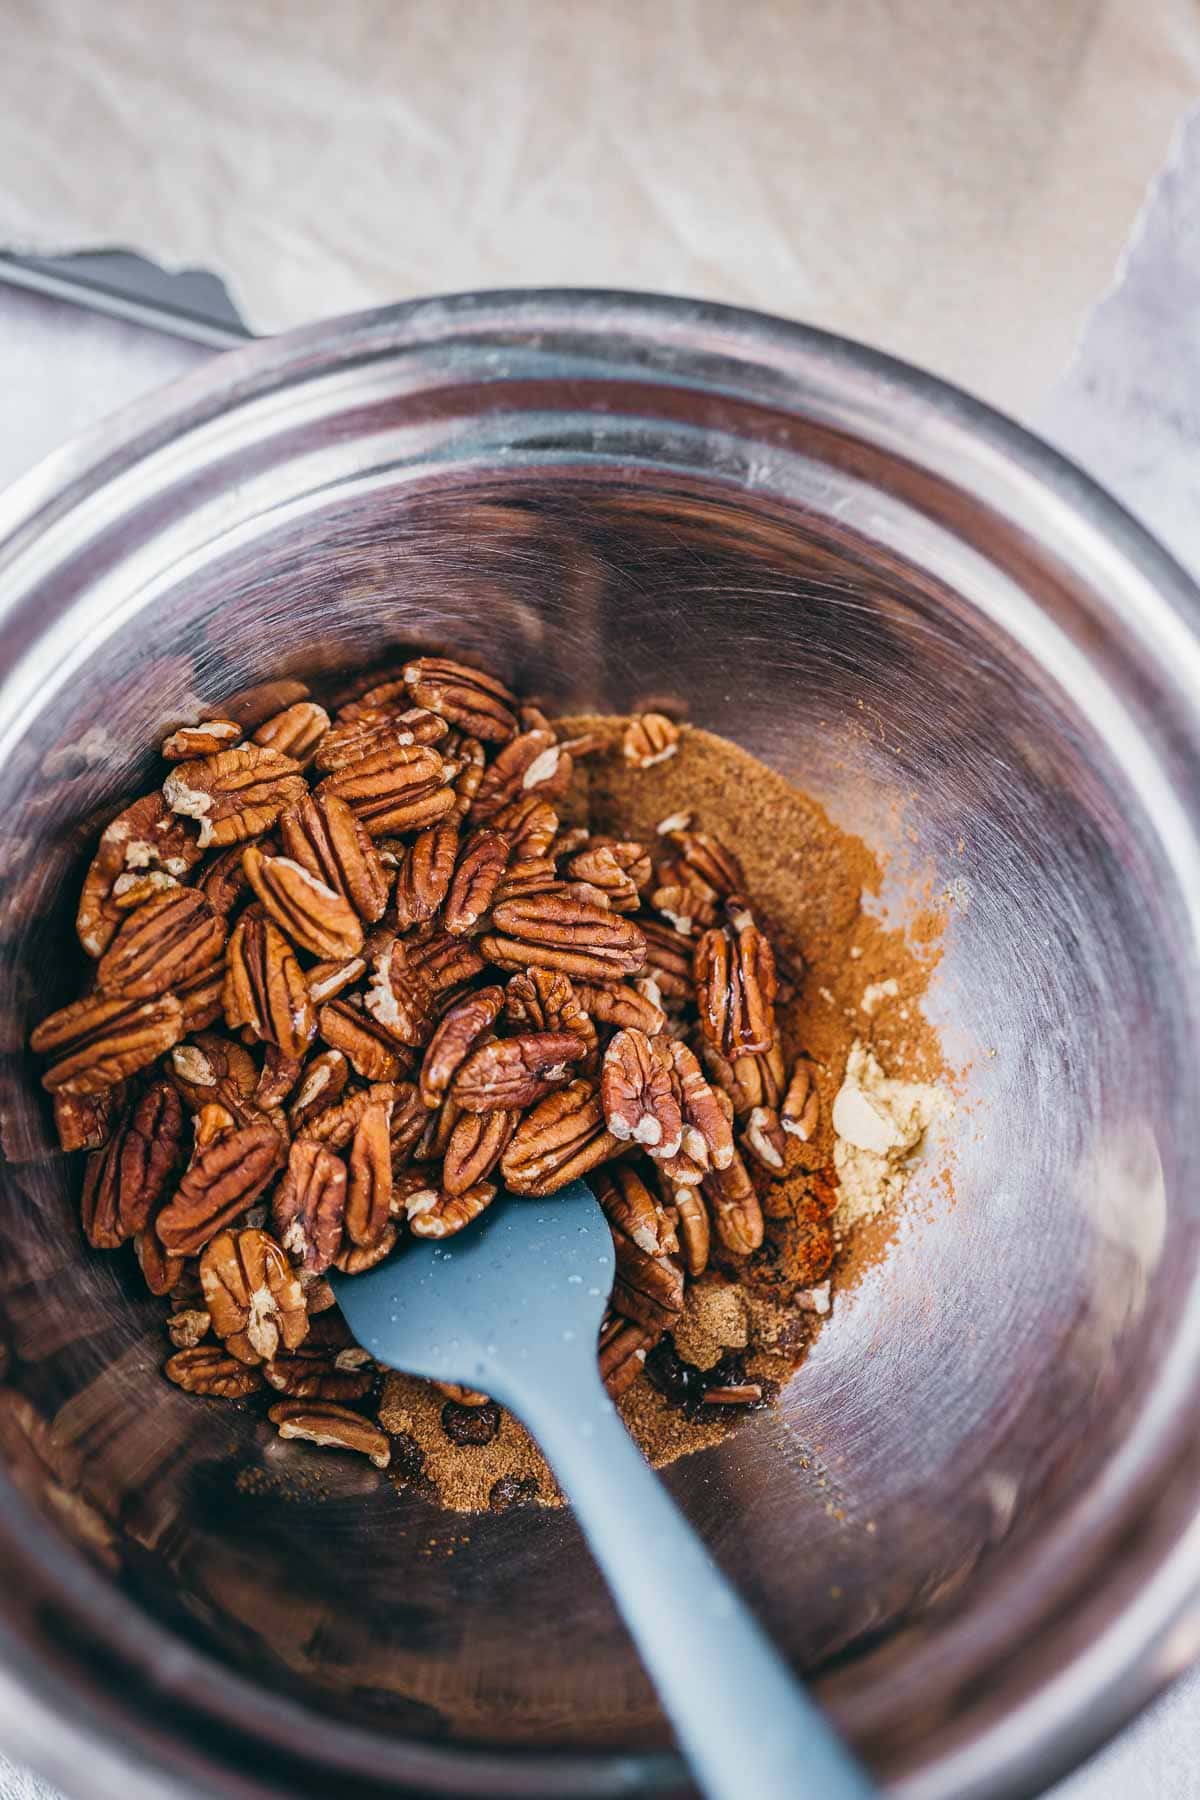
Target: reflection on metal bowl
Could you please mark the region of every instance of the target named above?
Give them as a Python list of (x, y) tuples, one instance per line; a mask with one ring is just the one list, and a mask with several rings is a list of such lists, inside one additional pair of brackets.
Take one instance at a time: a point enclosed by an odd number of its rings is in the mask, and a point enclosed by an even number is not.
[(403, 642), (472, 651), (561, 709), (614, 708), (661, 695), (795, 778), (897, 862), (932, 870), (955, 904), (932, 1003), (968, 1084), (955, 1123), (955, 1188), (836, 1311), (782, 1405), (664, 1477), (731, 1573), (892, 1791), (927, 1800), (1019, 1793), (1068, 1765), (1166, 1675), (1200, 1577), (1200, 1456), (1191, 1443), (1200, 1391), (1200, 1144), (1194, 1122), (1200, 1003), (1200, 660), (1195, 593), (1177, 569), (1107, 498), (1035, 441), (960, 395), (860, 348), (752, 315), (654, 298), (552, 293), (467, 296), (354, 317), (235, 353), (48, 462), (0, 504), (0, 808), (5, 821), (0, 931), (5, 1229), (1, 1235), (0, 1736), (95, 1792), (631, 1794), (679, 1779), (652, 1696), (567, 1513), (521, 1512), (460, 1522), (335, 1457), (301, 1481), (293, 1452), (248, 1415), (207, 1408), (162, 1383), (158, 1311), (120, 1261), (84, 1255), (72, 1187), (22, 1046), (29, 1021), (75, 992), (67, 941), (83, 849), (107, 807), (149, 780), (146, 746), (195, 708), (265, 676), (347, 668)]

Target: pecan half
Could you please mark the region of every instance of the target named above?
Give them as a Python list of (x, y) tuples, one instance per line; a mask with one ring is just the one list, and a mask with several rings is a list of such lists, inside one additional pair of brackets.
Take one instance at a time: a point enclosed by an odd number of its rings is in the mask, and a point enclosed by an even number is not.
[(702, 1167), (727, 1168), (734, 1158), (734, 1142), (729, 1113), (705, 1078), (698, 1060), (687, 1045), (673, 1039), (665, 1048), (674, 1073), (684, 1124), (683, 1149), (691, 1159)]
[(711, 1224), (707, 1207), (701, 1191), (694, 1187), (678, 1187), (674, 1193), (674, 1201), (678, 1214), (678, 1231), (687, 1274), (693, 1278), (699, 1276), (708, 1265), (711, 1245)]
[(443, 1159), (454, 1129), (463, 1112), (452, 1093), (432, 1116), (426, 1111), (426, 1126), (412, 1153), (412, 1161), (420, 1163), (426, 1163)]
[(783, 1130), (805, 1142), (810, 1140), (816, 1128), (819, 1115), (819, 1095), (812, 1073), (811, 1065), (800, 1057), (796, 1062), (780, 1111), (780, 1120)]
[(386, 670), (357, 678), (357, 691), (351, 696), (345, 687), (338, 696), (338, 721), (351, 720), (364, 714), (384, 711), (393, 714), (405, 728), (419, 729), (423, 734), (413, 741), (437, 741), (448, 733), (450, 728), (445, 720), (424, 708), (411, 706), (411, 694), (401, 666), (393, 665)]
[(459, 1195), (486, 1179), (496, 1167), (511, 1140), (521, 1116), (518, 1110), (489, 1112), (480, 1114), (464, 1112), (455, 1121), (444, 1155), (441, 1186), (451, 1196)]
[(370, 1015), (397, 1043), (413, 1048), (422, 1048), (432, 1037), (436, 1020), (436, 993), (419, 966), (414, 966), (411, 947), (397, 937), (378, 957), (373, 978), (364, 995), (364, 1006)]
[(223, 999), (226, 1019), (231, 1029), (248, 1026), (259, 1039), (272, 1042), (288, 1055), (302, 1058), (316, 1032), (316, 1016), (308, 987), (291, 946), (276, 926), (257, 908), (246, 909), (229, 939)]
[(506, 1184), (513, 1192), (538, 1196), (547, 1195), (616, 1155), (622, 1144), (607, 1130), (599, 1094), (591, 1081), (579, 1080), (547, 1097), (523, 1118), (500, 1162)]
[(406, 1081), (394, 1084), (394, 1098), (392, 1102), (389, 1131), (393, 1172), (402, 1169), (410, 1159), (429, 1122), (429, 1112), (422, 1101), (415, 1083)]
[(500, 832), (508, 841), (510, 848), (510, 860), (513, 865), (547, 856), (558, 832), (559, 817), (552, 804), (535, 793), (524, 795), (494, 815), (490, 822), (492, 829)]
[(703, 1034), (726, 1057), (769, 1050), (775, 1038), (774, 1002), (776, 986), (774, 962), (769, 944), (746, 911), (738, 911), (728, 927), (707, 930), (696, 944), (694, 968), (697, 1002)]
[(777, 1111), (773, 1108), (761, 1106), (752, 1109), (747, 1121), (742, 1140), (744, 1147), (769, 1174), (777, 1178), (785, 1174), (788, 1158), (789, 1140)]
[(524, 794), (535, 792), (539, 798), (552, 801), (563, 798), (570, 789), (573, 771), (572, 757), (556, 740), (552, 730), (535, 729), (520, 734), (504, 746), (484, 772), (471, 807), (471, 819), (478, 824), (489, 821)]
[(251, 745), (244, 746), (176, 766), (163, 784), (163, 796), (174, 812), (199, 821), (199, 847), (220, 846), (252, 838), (272, 829), (282, 810), (302, 798), (307, 788), (296, 762), (273, 750)]
[(578, 1033), (568, 1031), (520, 1034), (478, 1045), (460, 1066), (452, 1084), (453, 1097), (464, 1110), (477, 1113), (499, 1110), (525, 1109), (568, 1082), (572, 1076), (571, 1064), (586, 1056), (588, 1045)]
[(576, 846), (572, 854), (578, 854), (579, 848), (588, 847), (597, 851), (608, 851), (614, 860), (640, 893), (645, 893), (653, 884), (653, 865), (650, 851), (640, 841), (602, 836), (597, 836), (589, 839), (586, 846)]
[(283, 1147), (277, 1132), (267, 1123), (243, 1126), (217, 1139), (194, 1158), (171, 1201), (159, 1213), (154, 1225), (163, 1248), (181, 1255), (196, 1254), (221, 1229), (249, 1207), (275, 1174)]
[(507, 743), (517, 732), (516, 701), (509, 689), (495, 677), (445, 658), (427, 656), (410, 661), (403, 670), (403, 678), (414, 701), (486, 743)]
[(737, 1117), (743, 1117), (757, 1106), (779, 1107), (784, 1091), (785, 1071), (782, 1050), (777, 1039), (766, 1053), (740, 1055), (730, 1062), (701, 1033), (697, 1046), (705, 1065), (716, 1084), (728, 1095)]
[(500, 1012), (504, 997), (503, 990), (494, 986), (478, 990), (451, 1005), (442, 1017), (426, 1049), (419, 1076), (419, 1090), (422, 1101), (431, 1109), (438, 1107), (446, 1095), (457, 1072), (480, 1038), (493, 1024)]
[(332, 960), (357, 956), (363, 945), (362, 921), (348, 900), (300, 863), (288, 857), (264, 855), (255, 845), (248, 845), (243, 854), (243, 864), (248, 882), (269, 916), (296, 946), (321, 959)]
[(152, 869), (140, 872), (127, 872), (118, 876), (113, 885), (111, 900), (113, 908), (121, 914), (128, 914), (158, 895), (181, 886), (176, 877), (160, 869)]
[(618, 849), (638, 850), (639, 846), (618, 846), (601, 844), (589, 846), (566, 859), (565, 872), (572, 880), (584, 882), (606, 895), (611, 910), (621, 912), (637, 911), (640, 902), (638, 885), (618, 855)]
[(637, 1029), (618, 1030), (606, 1049), (601, 1076), (601, 1098), (608, 1130), (623, 1142), (634, 1141), (646, 1147), (651, 1154), (664, 1159), (676, 1155), (682, 1142), (683, 1123), (669, 1059), (653, 1040)]
[(658, 912), (681, 934), (689, 937), (718, 923), (720, 915), (715, 895), (710, 898), (692, 883), (679, 884), (665, 883), (654, 889), (650, 896), (650, 904)]
[(376, 922), (382, 915), (388, 902), (389, 880), (374, 844), (346, 801), (333, 793), (312, 793), (280, 816), (280, 838), (286, 855), (350, 902), (363, 921)]
[(445, 899), (443, 926), (451, 934), (460, 935), (471, 931), (484, 921), (508, 864), (509, 842), (499, 831), (485, 828), (472, 833), (461, 851)]
[(223, 959), (226, 928), (200, 891), (176, 886), (149, 899), (126, 919), (97, 966), (97, 983), (102, 992), (132, 999), (147, 999), (180, 989), (185, 982), (210, 973)]
[(306, 1122), (305, 1135), (315, 1140), (329, 1144), (333, 1149), (342, 1149), (349, 1145), (363, 1113), (369, 1106), (378, 1102), (394, 1104), (397, 1090), (393, 1084), (383, 1083), (355, 1090), (337, 1103), (322, 1110)]
[(485, 937), (480, 944), (486, 955), (503, 966), (557, 968), (573, 977), (602, 983), (640, 970), (646, 955), (645, 941), (637, 925), (603, 907), (562, 894), (548, 894), (527, 899), (507, 901), (493, 909), (493, 931), (506, 935)]
[(332, 1264), (342, 1244), (347, 1198), (347, 1173), (343, 1160), (325, 1145), (302, 1136), (293, 1141), (289, 1153), (287, 1169), (274, 1194), (271, 1209), (272, 1232), (294, 1262), (307, 1274), (321, 1274)]
[(335, 1050), (325, 1050), (312, 1057), (304, 1066), (289, 1112), (289, 1124), (293, 1133), (302, 1134), (310, 1120), (342, 1098), (349, 1076), (349, 1065), (343, 1052)]
[(704, 1178), (703, 1190), (717, 1234), (725, 1248), (735, 1256), (746, 1256), (759, 1248), (763, 1241), (764, 1223), (760, 1202), (742, 1159), (736, 1152), (726, 1169), (710, 1171)]
[(186, 1308), (169, 1315), (166, 1325), (167, 1333), (175, 1349), (195, 1348), (208, 1335), (211, 1325), (211, 1318), (206, 1308)]
[(368, 1246), (356, 1246), (349, 1242), (344, 1243), (334, 1265), (341, 1273), (353, 1275), (365, 1272), (381, 1263), (392, 1253), (398, 1238), (398, 1231), (396, 1225), (389, 1225), (375, 1244)]
[(492, 898), (492, 905), (502, 904), (510, 900), (525, 899), (544, 894), (561, 894), (569, 891), (569, 885), (560, 878), (553, 860), (547, 856), (513, 862), (501, 875)]
[(338, 709), (338, 725), (359, 718), (376, 718), (384, 714), (396, 722), (396, 730), (408, 732), (411, 743), (439, 743), (450, 735), (450, 725), (425, 706), (413, 706), (407, 680), (399, 672), (375, 683)]
[(227, 1351), (241, 1362), (252, 1365), (272, 1361), (281, 1349), (293, 1350), (302, 1342), (308, 1327), (305, 1293), (279, 1245), (264, 1230), (221, 1231), (206, 1247), (199, 1264), (202, 1289), (216, 1335), (224, 1340)]
[(359, 956), (340, 960), (325, 961), (315, 964), (308, 970), (306, 977), (310, 998), (316, 1006), (337, 996), (357, 983), (365, 973), (367, 965), (365, 957)]
[(660, 713), (648, 712), (631, 719), (625, 729), (622, 741), (622, 751), (625, 761), (640, 770), (644, 771), (674, 756), (679, 748), (680, 729), (673, 720)]
[(346, 1231), (352, 1242), (363, 1249), (373, 1247), (387, 1229), (392, 1191), (392, 1171), (390, 1129), (390, 1104), (376, 1101), (366, 1108), (357, 1124), (349, 1153), (349, 1183), (345, 1214)]
[(257, 746), (275, 751), (289, 757), (303, 769), (309, 766), (320, 743), (330, 729), (331, 721), (325, 708), (310, 700), (301, 700), (275, 713), (253, 731), (253, 741)]
[(707, 1155), (703, 1153), (699, 1159), (693, 1158), (683, 1146), (671, 1157), (662, 1159), (660, 1165), (664, 1177), (673, 1187), (698, 1186), (702, 1181), (710, 1166)]
[(161, 745), (161, 754), (166, 761), (177, 762), (214, 755), (239, 743), (243, 735), (242, 725), (229, 719), (215, 718), (194, 726), (185, 726), (168, 736)]
[(695, 881), (720, 897), (725, 898), (746, 893), (747, 885), (744, 869), (736, 855), (711, 836), (684, 828), (664, 834), (675, 848), (680, 863)]
[(222, 1017), (224, 986), (224, 957), (220, 961), (177, 984), (175, 992), (183, 1008), (184, 1032), (202, 1031), (216, 1023)]
[(360, 758), (347, 769), (327, 776), (317, 791), (345, 800), (371, 838), (421, 829), (446, 816), (455, 806), (454, 790), (447, 785), (442, 757), (428, 746), (398, 744)]
[(61, 1009), (42, 1022), (30, 1036), (33, 1052), (55, 1059), (43, 1077), (43, 1086), (51, 1093), (61, 1090), (78, 1095), (93, 1094), (117, 1084), (158, 1059), (184, 1035), (184, 1010), (178, 998), (168, 994), (144, 1001), (92, 994)]
[(395, 893), (396, 917), (401, 930), (432, 918), (442, 904), (451, 883), (459, 848), (458, 822), (448, 818), (421, 831), (403, 857), (397, 877)]
[(188, 1105), (194, 1110), (213, 1102), (223, 1105), (245, 1124), (253, 1104), (259, 1076), (252, 1055), (243, 1045), (220, 1034), (206, 1031), (172, 1048), (169, 1058), (170, 1078)]
[[(389, 661), (350, 673), (342, 672), (331, 689), (326, 694), (326, 702), (337, 718), (352, 716), (356, 706), (364, 702), (364, 697), (381, 688), (391, 690), (398, 684), (402, 687), (405, 701), (408, 695), (407, 687), (402, 681), (401, 664)], [(377, 704), (373, 699), (368, 704)]]
[(301, 1439), (321, 1447), (354, 1452), (368, 1457), (376, 1469), (386, 1469), (390, 1461), (390, 1443), (382, 1429), (361, 1415), (330, 1401), (298, 1399), (289, 1399), (270, 1406), (269, 1416), (283, 1440)]
[(579, 1003), (591, 1017), (603, 1024), (623, 1029), (636, 1029), (652, 1039), (662, 1033), (667, 1023), (664, 1010), (633, 987), (623, 984), (602, 985), (578, 982), (573, 983)]
[(451, 1194), (441, 1188), (430, 1185), (410, 1190), (405, 1196), (405, 1212), (411, 1233), (418, 1238), (438, 1240), (455, 1234), (473, 1222), (491, 1203), (497, 1191), (496, 1184), (482, 1181), (459, 1193)]
[(328, 1352), (303, 1346), (290, 1354), (278, 1356), (262, 1368), (263, 1378), (274, 1390), (294, 1398), (315, 1399), (343, 1403), (362, 1399), (371, 1389), (375, 1377), (370, 1368), (340, 1368), (335, 1357)]
[(297, 1058), (286, 1055), (276, 1045), (269, 1043), (264, 1046), (263, 1064), (254, 1092), (254, 1104), (260, 1111), (269, 1112), (282, 1105), (294, 1088), (303, 1070), (303, 1063)]
[(654, 978), (661, 996), (673, 1001), (693, 1000), (694, 996), (694, 944), (692, 939), (659, 920), (639, 915), (637, 921), (646, 945), (645, 965), (646, 973)]
[(248, 889), (248, 884), (242, 864), (243, 846), (239, 843), (230, 846), (209, 859), (202, 870), (197, 884), (215, 913), (225, 919), (243, 899)]
[(123, 1101), (125, 1091), (122, 1087), (105, 1089), (93, 1095), (76, 1095), (60, 1090), (53, 1095), (53, 1114), (60, 1147), (65, 1153), (101, 1149), (110, 1139), (114, 1122)]
[(560, 829), (549, 849), (550, 858), (554, 861), (564, 861), (577, 853), (591, 842), (591, 830), (584, 826), (568, 826)]
[(649, 1255), (657, 1256), (678, 1248), (678, 1243), (664, 1207), (636, 1170), (629, 1163), (617, 1163), (598, 1172), (592, 1184), (596, 1196), (613, 1226)]
[(514, 974), (507, 982), (504, 991), (504, 1014), (511, 1023), (537, 1031), (574, 1031), (594, 1046), (595, 1032), (575, 985), (560, 971), (533, 969)]
[(113, 901), (116, 886), (123, 876), (159, 872), (179, 880), (186, 876), (200, 859), (201, 848), (192, 829), (170, 811), (160, 792), (143, 796), (120, 813), (104, 830), (84, 881), (77, 916), (77, 929), (80, 943), (87, 954), (96, 959), (103, 954), (121, 922), (122, 907)]
[(350, 768), (364, 757), (392, 747), (411, 746), (415, 741), (411, 733), (399, 725), (396, 714), (391, 708), (376, 706), (357, 709), (352, 719), (341, 715), (324, 738), (315, 759), (318, 768), (325, 773), (336, 773)]
[(661, 1332), (670, 1328), (682, 1310), (684, 1287), (682, 1267), (669, 1255), (648, 1253), (617, 1228), (612, 1233), (616, 1256), (616, 1274), (611, 1303), (614, 1310), (652, 1330)]
[(164, 1372), (171, 1381), (189, 1393), (230, 1399), (244, 1397), (260, 1386), (259, 1371), (232, 1357), (219, 1345), (201, 1344), (195, 1347), (181, 1350), (167, 1360)]
[(84, 1230), (89, 1242), (96, 1248), (111, 1249), (143, 1230), (162, 1197), (178, 1162), (183, 1136), (183, 1110), (178, 1094), (166, 1082), (153, 1083), (128, 1114), (105, 1149), (90, 1156), (84, 1178), (82, 1205)]
[(184, 1271), (184, 1259), (165, 1250), (159, 1241), (155, 1230), (152, 1226), (134, 1236), (134, 1250), (143, 1277), (150, 1292), (156, 1296), (166, 1295), (175, 1287)]
[(474, 945), (445, 932), (436, 932), (422, 942), (413, 943), (409, 951), (410, 965), (419, 972), (436, 997), (444, 996), (472, 981), (485, 967), (484, 960)]
[[(380, 698), (370, 704), (365, 697), (339, 712), (337, 723), (322, 742), (316, 757), (317, 766), (324, 771), (333, 772), (349, 768), (364, 757), (389, 748), (432, 744), (445, 737), (448, 728), (444, 721), (424, 709), (401, 710)], [(381, 697), (386, 688), (397, 684), (387, 684), (375, 692)]]
[(648, 1330), (642, 1325), (614, 1314), (609, 1325), (601, 1335), (599, 1361), (601, 1377), (610, 1396), (615, 1399), (626, 1392), (643, 1369), (647, 1353), (661, 1334), (655, 1330)]
[(459, 770), (453, 782), (455, 794), (455, 809), (452, 815), (461, 824), (468, 815), (486, 767), (486, 757), (483, 744), (476, 738), (458, 732), (456, 736), (461, 739), (452, 750), (448, 740), (444, 753), (458, 762)]
[(195, 1137), (194, 1152), (202, 1151), (235, 1129), (236, 1121), (234, 1114), (219, 1102), (211, 1102), (201, 1107), (193, 1119)]
[(409, 1053), (398, 1046), (394, 1038), (380, 1027), (374, 1018), (345, 1001), (335, 1001), (322, 1006), (318, 1015), (318, 1032), (325, 1043), (343, 1054), (355, 1072), (369, 1082), (390, 1082), (399, 1080), (413, 1066)]

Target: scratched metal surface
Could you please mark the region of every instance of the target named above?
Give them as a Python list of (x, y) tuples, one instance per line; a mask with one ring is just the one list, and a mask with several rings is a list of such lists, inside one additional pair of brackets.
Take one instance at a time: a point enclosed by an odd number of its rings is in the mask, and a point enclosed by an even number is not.
[[(10, 359), (14, 342), (22, 346), (14, 374), (18, 418), (35, 455), (62, 435), (86, 423), (89, 407), (96, 417), (141, 388), (150, 388), (176, 370), (190, 366), (197, 354), (184, 346), (163, 344), (108, 321), (92, 321), (71, 310), (0, 293), (0, 362)], [(1137, 1727), (1134, 1741), (1141, 1775), (1121, 1761), (1122, 1746), (1066, 1787), (1073, 1800), (1108, 1800), (1108, 1796), (1191, 1794), (1191, 1786), (1170, 1786), (1173, 1780), (1182, 1783), (1187, 1762), (1173, 1759), (1167, 1765), (1148, 1748), (1148, 1736), (1162, 1723), (1158, 1743), (1166, 1743), (1168, 1731), (1181, 1757), (1189, 1750), (1172, 1724), (1172, 1698)], [(0, 473), (17, 473), (17, 434), (9, 432), (0, 450), (11, 466)], [(73, 342), (82, 345), (79, 363), (72, 365), (68, 351)], [(54, 1766), (53, 1746), (48, 1747), (48, 1766)], [(14, 1773), (14, 1783), (27, 1779)]]

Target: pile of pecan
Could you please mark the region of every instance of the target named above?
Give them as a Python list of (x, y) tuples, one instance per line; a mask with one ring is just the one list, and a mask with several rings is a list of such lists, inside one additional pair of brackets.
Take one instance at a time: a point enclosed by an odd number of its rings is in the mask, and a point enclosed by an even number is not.
[(307, 695), (257, 720), (248, 708), (173, 733), (161, 748), (170, 769), (160, 789), (130, 804), (104, 831), (82, 888), (77, 932), (92, 965), (85, 993), (34, 1030), (63, 1149), (89, 1151), (82, 1200), (84, 1234), (100, 1250), (132, 1242), (149, 1289), (168, 1300), (169, 1378), (192, 1392), (238, 1398), (266, 1385), (285, 1397), (270, 1408), (280, 1434), (358, 1450), (386, 1467), (389, 1440), (366, 1411), (375, 1373), (341, 1327), (324, 1271), (362, 1272), (392, 1253), (404, 1235), (441, 1239), (470, 1225), (499, 1190), (539, 1197), (590, 1174), (617, 1241), (617, 1279), (599, 1353), (611, 1391), (620, 1392), (680, 1311), (686, 1279), (704, 1271), (715, 1241), (726, 1256), (748, 1257), (763, 1243), (762, 1179), (781, 1175), (815, 1123), (816, 1096), (803, 1060), (787, 1076), (775, 1019), (778, 973), (735, 854), (678, 816), (663, 821), (653, 845), (594, 835), (559, 818), (580, 756), (617, 753), (644, 769), (678, 751), (679, 728), (660, 714), (631, 719), (622, 738), (561, 738), (546, 717), (487, 673), (430, 655), (355, 682), (321, 704)]

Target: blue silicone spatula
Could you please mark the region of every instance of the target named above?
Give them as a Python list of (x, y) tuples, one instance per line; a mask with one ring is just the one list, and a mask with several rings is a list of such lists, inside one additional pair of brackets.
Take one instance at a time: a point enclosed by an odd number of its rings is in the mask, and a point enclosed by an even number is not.
[(712, 1800), (795, 1800), (804, 1793), (839, 1800), (874, 1794), (873, 1784), (791, 1672), (636, 1449), (599, 1378), (596, 1340), (614, 1278), (615, 1256), (605, 1215), (587, 1185), (579, 1180), (545, 1201), (500, 1196), (470, 1230), (442, 1242), (410, 1243), (400, 1254), (364, 1275), (332, 1278), (338, 1302), (359, 1343), (380, 1362), (413, 1374), (481, 1389), (516, 1414), (535, 1436), (575, 1512), (699, 1785)]

